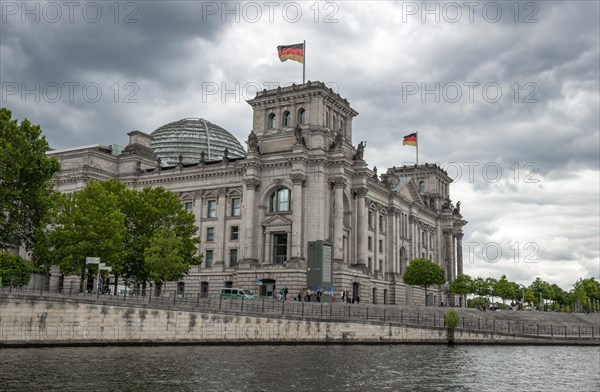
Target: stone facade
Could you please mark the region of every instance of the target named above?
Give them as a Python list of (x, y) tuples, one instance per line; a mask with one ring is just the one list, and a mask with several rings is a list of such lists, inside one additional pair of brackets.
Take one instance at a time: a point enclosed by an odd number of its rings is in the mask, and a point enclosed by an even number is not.
[[(112, 146), (95, 145), (50, 152), (61, 161), (61, 170), (55, 181), (57, 191), (74, 192), (91, 180), (116, 178), (132, 189), (161, 186), (177, 194), (188, 209), (194, 213), (201, 243), (198, 252), (204, 255), (204, 264), (192, 268), (184, 279), (185, 287), (215, 293), (227, 285), (252, 289), (265, 296), (282, 287), (287, 287), (293, 296), (306, 285), (308, 241), (329, 240), (333, 243), (333, 268), (335, 293), (346, 290), (363, 302), (409, 304), (426, 302), (421, 290), (404, 286), (401, 276), (412, 258), (425, 257), (442, 266), (449, 282), (462, 272), (462, 228), (467, 222), (462, 219), (459, 207), (450, 202), (449, 186), (452, 180), (439, 166), (427, 164), (389, 168), (381, 177), (363, 161), (364, 142), (354, 147), (352, 135), (352, 120), (358, 114), (347, 101), (320, 82), (309, 82), (305, 84), (262, 91), (249, 101), (254, 113), (247, 157), (164, 167), (147, 150), (153, 137), (139, 131), (130, 132), (130, 143), (121, 153)], [(444, 299), (434, 291), (431, 302), (438, 303)]]

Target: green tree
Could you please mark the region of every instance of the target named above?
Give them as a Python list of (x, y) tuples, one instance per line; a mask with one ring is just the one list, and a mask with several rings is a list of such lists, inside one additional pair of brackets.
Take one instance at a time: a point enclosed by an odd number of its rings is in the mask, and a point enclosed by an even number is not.
[(463, 274), (459, 274), (456, 279), (451, 282), (449, 286), (449, 290), (451, 293), (461, 295), (461, 306), (465, 306), (462, 304), (466, 295), (470, 294), (475, 292), (475, 284), (472, 278), (468, 275)]
[(493, 287), (493, 294), (498, 297), (502, 298), (504, 305), (506, 300), (514, 298), (515, 293), (515, 289), (512, 283), (508, 281), (506, 275), (502, 275), (500, 280), (495, 283)]
[(485, 279), (481, 277), (478, 277), (473, 280), (473, 294), (476, 294), (482, 297), (486, 297), (490, 295), (491, 293), (491, 288), (489, 282)]
[(145, 261), (150, 272), (150, 278), (155, 282), (161, 284), (168, 281), (176, 281), (181, 279), (188, 271), (191, 264), (195, 264), (195, 248), (186, 247), (184, 239), (177, 236), (173, 229), (167, 228), (158, 228), (150, 240), (149, 246), (144, 253)]
[(454, 343), (455, 336), (454, 332), (459, 323), (459, 314), (455, 310), (451, 309), (445, 313), (444, 318), (444, 322), (447, 329), (447, 334), (449, 343), (452, 344)]
[(99, 181), (91, 182), (82, 190), (71, 195), (66, 195), (62, 200), (56, 222), (58, 226), (50, 229), (48, 236), (53, 255), (52, 259), (57, 260), (64, 274), (77, 273), (81, 276), (80, 290), (83, 290), (84, 281), (89, 267), (86, 263), (86, 257), (98, 257), (105, 263), (118, 271), (124, 251), (123, 244), (125, 236), (125, 216), (120, 209), (121, 198), (115, 194), (114, 189), (120, 186), (124, 192), (124, 186), (116, 181), (112, 180), (103, 182)]
[(8, 285), (21, 286), (26, 285), (29, 283), (32, 273), (36, 271), (34, 264), (14, 254), (4, 253), (0, 253), (0, 280), (3, 285)]
[[(197, 228), (194, 224), (194, 215), (185, 209), (176, 195), (159, 186), (158, 188), (145, 188), (141, 191), (131, 191), (123, 206), (126, 219), (127, 234), (125, 240), (125, 246), (126, 250), (123, 263), (123, 276), (128, 280), (144, 285), (153, 281), (152, 270), (146, 260), (145, 251), (150, 246), (152, 238), (159, 229), (168, 228), (172, 230), (175, 236), (181, 240), (180, 246), (184, 249), (183, 254), (187, 255), (195, 253), (200, 239), (194, 236), (197, 234)], [(195, 258), (188, 263), (199, 263), (201, 259)]]
[(35, 227), (38, 227), (49, 206), (52, 189), (51, 181), (60, 166), (56, 158), (46, 156), (49, 147), (38, 125), (32, 125), (26, 118), (19, 124), (17, 120), (13, 120), (11, 111), (5, 108), (0, 108), (0, 250), (5, 249), (11, 245), (23, 245), (29, 249), (32, 245)]
[(445, 281), (445, 274), (443, 268), (427, 259), (418, 258), (411, 261), (405, 271), (403, 278), (405, 284), (414, 285), (424, 288), (426, 297), (427, 297), (427, 288), (433, 285), (442, 285)]
[(580, 278), (574, 285), (574, 296), (577, 302), (585, 309), (590, 309), (590, 302), (596, 301), (600, 300), (600, 282), (596, 281), (594, 277), (584, 279)]

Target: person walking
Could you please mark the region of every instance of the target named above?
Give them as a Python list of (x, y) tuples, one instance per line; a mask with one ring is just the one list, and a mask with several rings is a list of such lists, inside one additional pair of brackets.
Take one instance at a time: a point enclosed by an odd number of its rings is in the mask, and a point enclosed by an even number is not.
[(344, 290), (342, 290), (341, 293), (341, 299), (343, 303), (346, 302), (346, 294)]

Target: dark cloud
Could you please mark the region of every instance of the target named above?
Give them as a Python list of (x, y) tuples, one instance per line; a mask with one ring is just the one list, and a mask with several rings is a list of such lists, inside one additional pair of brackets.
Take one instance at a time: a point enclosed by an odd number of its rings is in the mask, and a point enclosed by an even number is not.
[[(21, 15), (6, 15), (0, 26), (0, 80), (5, 94), (6, 83), (42, 84), (74, 81), (81, 83), (72, 102), (64, 98), (53, 104), (45, 97), (35, 103), (35, 95), (3, 95), (2, 105), (12, 109), (14, 116), (41, 124), (51, 145), (58, 148), (95, 143), (127, 144), (126, 132), (136, 129), (149, 132), (166, 123), (188, 116), (202, 116), (228, 129), (243, 141), (251, 128), (252, 110), (245, 102), (258, 87), (267, 88), (269, 83), (301, 83), (302, 66), (292, 62), (280, 63), (276, 57), (276, 45), (307, 41), (307, 79), (330, 83), (360, 114), (354, 121), (354, 144), (367, 139), (366, 160), (381, 169), (414, 161), (415, 149), (400, 145), (403, 135), (419, 130), (421, 161), (436, 162), (449, 169), (454, 163), (463, 170), (452, 189), (453, 198), (463, 201), (468, 239), (483, 242), (497, 241), (509, 255), (511, 242), (538, 242), (540, 262), (528, 265), (503, 259), (496, 263), (478, 261), (467, 265), (467, 273), (499, 276), (504, 272), (513, 280), (532, 281), (537, 276), (556, 281), (565, 289), (579, 276), (598, 275), (598, 202), (600, 147), (600, 82), (599, 3), (587, 1), (557, 2), (518, 2), (519, 14), (515, 23), (515, 2), (496, 2), (488, 7), (502, 6), (502, 17), (495, 24), (481, 14), (488, 1), (477, 6), (472, 23), (468, 19), (467, 8), (458, 22), (450, 24), (441, 13), (440, 22), (405, 13), (411, 4), (422, 7), (423, 2), (334, 2), (331, 9), (320, 3), (318, 15), (309, 3), (297, 3), (303, 14), (296, 22), (282, 17), (283, 2), (276, 8), (271, 22), (265, 6), (259, 19), (249, 22), (248, 3), (228, 2), (227, 7), (241, 11), (238, 15), (207, 14), (207, 3), (222, 7), (225, 2), (148, 2), (119, 2), (119, 21), (114, 23), (114, 2), (100, 2), (104, 16), (96, 23), (89, 23), (76, 12), (73, 24), (64, 18), (56, 23), (21, 21)], [(83, 84), (98, 83), (104, 95), (95, 103), (81, 93)], [(487, 166), (491, 175), (496, 164), (503, 172), (498, 181), (491, 181), (480, 171)], [(448, 2), (427, 2), (428, 9), (447, 7)], [(422, 88), (437, 89), (439, 100), (432, 94), (421, 95)], [(206, 95), (206, 85), (218, 86), (216, 95)], [(468, 178), (468, 165), (476, 165), (473, 181)], [(503, 95), (494, 102), (494, 86), (499, 86)], [(461, 97), (454, 103), (455, 86), (461, 87)], [(478, 83), (471, 98), (468, 83)], [(412, 96), (409, 89), (417, 86), (421, 90)], [(573, 276), (560, 272), (568, 265)], [(123, 23), (127, 15), (138, 21)], [(483, 85), (494, 84), (485, 94)], [(530, 175), (539, 182), (524, 181)]]

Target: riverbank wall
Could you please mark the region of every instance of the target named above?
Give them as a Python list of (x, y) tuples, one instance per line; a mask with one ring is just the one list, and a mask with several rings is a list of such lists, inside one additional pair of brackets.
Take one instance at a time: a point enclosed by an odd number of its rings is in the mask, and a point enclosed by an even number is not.
[[(0, 299), (0, 347), (128, 345), (186, 344), (403, 344), (448, 344), (448, 335), (445, 328), (407, 326), (392, 322), (372, 321), (346, 321), (323, 318), (276, 316), (271, 314), (259, 315), (223, 313), (117, 305), (102, 303), (83, 303), (67, 300), (58, 301), (46, 299), (5, 296)], [(572, 337), (550, 336), (535, 336), (521, 335), (516, 330), (514, 334), (463, 330), (459, 328), (455, 332), (455, 344), (533, 344), (600, 345), (598, 337), (580, 339)]]

